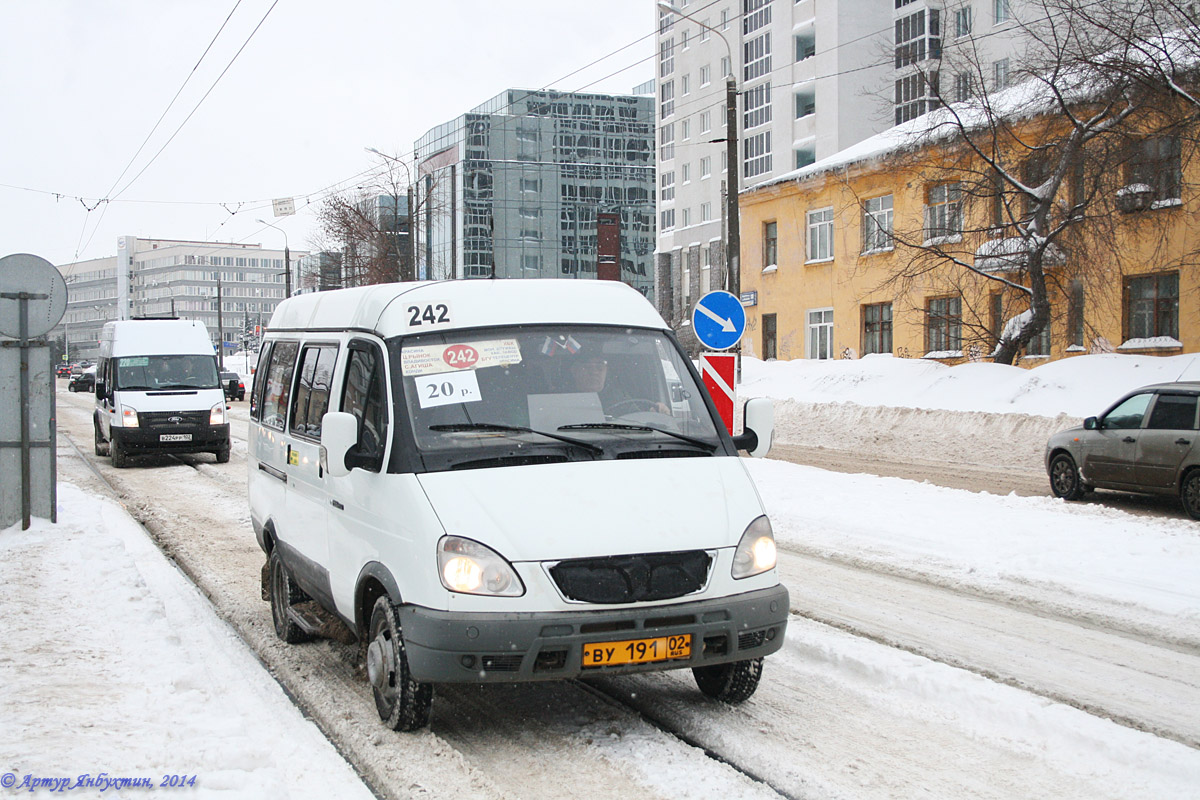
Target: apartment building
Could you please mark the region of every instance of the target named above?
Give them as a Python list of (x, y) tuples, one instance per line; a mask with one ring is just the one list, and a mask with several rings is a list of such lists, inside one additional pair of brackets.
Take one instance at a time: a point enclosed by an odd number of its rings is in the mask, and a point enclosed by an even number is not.
[(726, 75), (733, 75), (738, 97), (738, 187), (741, 191), (823, 160), (895, 124), (917, 117), (940, 105), (936, 95), (952, 90), (964, 96), (981, 83), (1006, 85), (1018, 62), (1022, 32), (1016, 14), (1024, 0), (680, 0), (674, 5), (659, 3), (656, 127), (657, 203), (656, 290), (660, 312), (678, 328), (686, 327), (694, 300), (711, 289), (726, 288), (726, 196), (730, 183), (726, 162)]
[(498, 278), (596, 278), (599, 244), (597, 214), (612, 213), (620, 217), (620, 278), (648, 296), (652, 294), (654, 234), (653, 98), (649, 96), (592, 94), (510, 89), (457, 118), (436, 127), (416, 142), (417, 190), (414, 205), (418, 250), (418, 275), (421, 279)]
[[(241, 343), (247, 330), (266, 324), (278, 303), (285, 298), (285, 253), (281, 250), (263, 249), (263, 245), (142, 238), (127, 236), (119, 237), (117, 255), (57, 266), (68, 286), (68, 305), (62, 321), (49, 336), (65, 338), (69, 360), (96, 359), (100, 329), (106, 321), (142, 316), (173, 316), (201, 321), (207, 326), (216, 346), (220, 329), (227, 343)], [(292, 251), (292, 267), (308, 253)]]

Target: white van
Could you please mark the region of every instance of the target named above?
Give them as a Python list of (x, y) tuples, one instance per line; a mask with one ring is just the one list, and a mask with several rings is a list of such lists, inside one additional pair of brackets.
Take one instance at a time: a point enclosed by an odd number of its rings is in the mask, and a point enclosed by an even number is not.
[(95, 454), (110, 454), (114, 468), (126, 467), (130, 457), (146, 454), (212, 452), (220, 464), (230, 459), (230, 434), (224, 392), (219, 384), (214, 349), (206, 327), (201, 322), (171, 318), (112, 321), (102, 327), (96, 376), (94, 422)]
[(663, 320), (640, 294), (622, 283), (586, 280), (475, 280), (373, 286), (292, 297), (278, 305), (265, 338), (251, 400), (249, 498), (254, 532), (268, 559), (261, 576), (277, 633), (287, 643), (308, 639), (322, 622), (310, 599), (339, 617), (364, 644), (367, 672), (381, 719), (393, 729), (415, 730), (428, 722), (433, 683), (531, 681), (690, 667), (703, 693), (734, 703), (748, 698), (758, 685), (763, 657), (782, 647), (789, 607), (788, 594), (777, 578), (772, 528), (737, 449), (765, 456), (774, 426), (770, 401), (752, 399), (746, 407), (747, 434), (728, 436), (693, 367)]

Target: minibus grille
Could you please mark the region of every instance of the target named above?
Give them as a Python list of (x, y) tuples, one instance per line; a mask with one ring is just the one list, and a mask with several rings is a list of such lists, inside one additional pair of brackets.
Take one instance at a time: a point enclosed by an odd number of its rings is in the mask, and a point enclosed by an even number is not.
[(570, 600), (600, 604), (615, 604), (669, 599), (695, 593), (706, 585), (712, 558), (704, 551), (680, 551), (676, 552), (630, 555), (562, 561), (551, 567), (549, 573), (564, 596)]
[(172, 428), (180, 426), (200, 426), (208, 424), (210, 413), (206, 411), (185, 411), (181, 412), (154, 412), (138, 413), (139, 427), (152, 429), (163, 428)]

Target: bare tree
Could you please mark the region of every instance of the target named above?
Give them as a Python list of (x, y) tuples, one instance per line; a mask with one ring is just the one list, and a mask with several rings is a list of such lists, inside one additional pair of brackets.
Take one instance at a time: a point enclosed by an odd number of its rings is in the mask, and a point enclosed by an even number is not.
[[(887, 282), (910, 291), (915, 285), (963, 298), (962, 324), (997, 362), (1010, 364), (1056, 320), (1077, 312), (1068, 302), (1076, 286), (1087, 285), (1089, 292), (1121, 291), (1122, 247), (1138, 235), (1165, 253), (1162, 216), (1128, 214), (1161, 198), (1151, 180), (1178, 192), (1186, 171), (1178, 166), (1161, 175), (1164, 163), (1184, 163), (1195, 149), (1187, 139), (1200, 105), (1191, 105), (1194, 84), (1187, 69), (1154, 65), (1158, 56), (1196, 47), (1196, 28), (1168, 25), (1181, 0), (1135, 0), (1129, 3), (1154, 12), (1111, 17), (1098, 10), (1122, 4), (1089, 0), (1029, 0), (1020, 23), (1026, 44), (1020, 67), (998, 86), (971, 38), (943, 51), (938, 72), (917, 71), (939, 109), (912, 123), (905, 159), (927, 190), (924, 218), (917, 225), (893, 231), (896, 246), (909, 257)], [(1152, 44), (1169, 33), (1183, 45)]]

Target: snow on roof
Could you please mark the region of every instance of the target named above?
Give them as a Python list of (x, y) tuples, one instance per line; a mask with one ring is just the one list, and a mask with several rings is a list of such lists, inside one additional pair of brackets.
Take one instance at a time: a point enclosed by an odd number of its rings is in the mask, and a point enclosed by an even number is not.
[[(863, 164), (902, 152), (914, 150), (957, 137), (962, 129), (971, 130), (981, 128), (991, 119), (1002, 118), (1009, 121), (1033, 118), (1056, 108), (1061, 101), (1074, 102), (1097, 94), (1099, 88), (1094, 71), (1055, 75), (1053, 79), (1034, 77), (1000, 91), (941, 107), (922, 116), (891, 128), (806, 166), (742, 188), (742, 195), (789, 182), (799, 183), (823, 174), (858, 164)], [(1150, 40), (1139, 41), (1136, 52), (1115, 52), (1112, 57), (1161, 65), (1172, 73), (1200, 62), (1200, 45), (1188, 31), (1175, 30)]]

